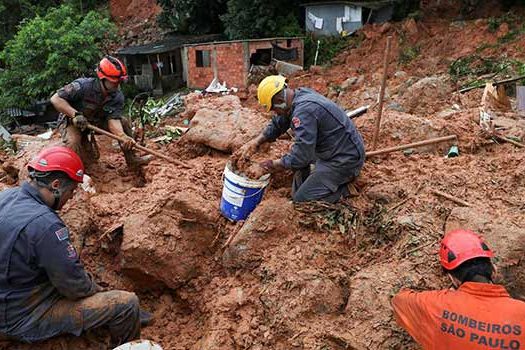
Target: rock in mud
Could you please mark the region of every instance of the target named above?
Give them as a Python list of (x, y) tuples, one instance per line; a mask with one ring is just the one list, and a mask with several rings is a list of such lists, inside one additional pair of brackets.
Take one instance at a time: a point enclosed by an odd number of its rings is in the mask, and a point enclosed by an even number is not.
[(207, 261), (206, 256), (215, 236), (214, 226), (218, 219), (216, 207), (195, 193), (178, 192), (161, 207), (151, 213), (135, 213), (123, 219), (124, 225), (124, 234), (121, 248), (122, 260), (121, 265), (123, 270), (135, 278), (150, 281), (160, 281), (171, 288), (177, 288), (183, 283), (198, 275), (201, 269)]
[(249, 217), (223, 254), (223, 264), (229, 268), (249, 268), (257, 266), (261, 261), (264, 251), (271, 245), (273, 241), (272, 237), (288, 234), (293, 225), (293, 206), (291, 202), (282, 198), (273, 198), (268, 200), (264, 200), (254, 211)]
[(204, 144), (220, 151), (231, 152), (236, 150), (259, 134), (267, 123), (267, 120), (261, 115), (255, 111), (241, 106), (238, 96), (224, 96), (224, 97), (213, 100), (213, 104), (198, 110), (195, 114), (191, 122), (189, 131), (184, 136), (185, 140), (193, 143)]

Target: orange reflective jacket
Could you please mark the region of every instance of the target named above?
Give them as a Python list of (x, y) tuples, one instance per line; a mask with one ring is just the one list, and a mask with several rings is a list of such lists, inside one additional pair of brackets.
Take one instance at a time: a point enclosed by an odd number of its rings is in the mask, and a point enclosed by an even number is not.
[(458, 290), (448, 290), (421, 292), (416, 292), (409, 290), (402, 290), (391, 300), (396, 320), (425, 350), (444, 350), (493, 349), (508, 350), (525, 349), (525, 303), (511, 298), (503, 286), (483, 283), (468, 282), (461, 285)]

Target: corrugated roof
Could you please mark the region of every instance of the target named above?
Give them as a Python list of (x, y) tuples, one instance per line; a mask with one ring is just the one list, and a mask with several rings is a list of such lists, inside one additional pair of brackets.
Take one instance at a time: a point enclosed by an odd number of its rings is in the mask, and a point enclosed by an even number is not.
[(306, 3), (299, 5), (303, 7), (314, 6), (338, 5), (350, 5), (369, 8), (373, 9), (377, 9), (402, 1), (400, 0), (375, 0), (371, 1), (336, 1), (316, 2)]
[(168, 52), (182, 47), (186, 44), (206, 42), (213, 40), (220, 40), (224, 38), (221, 34), (212, 34), (214, 35), (194, 36), (176, 36), (174, 35), (168, 36), (162, 40), (144, 45), (132, 46), (121, 49), (117, 51), (118, 55), (156, 54)]
[(195, 46), (202, 45), (221, 44), (225, 44), (239, 42), (247, 42), (268, 41), (278, 40), (299, 39), (304, 39), (304, 37), (272, 37), (272, 38), (250, 39), (244, 39), (225, 41), (226, 40), (220, 41), (201, 42), (199, 43), (190, 43), (183, 45), (186, 46)]

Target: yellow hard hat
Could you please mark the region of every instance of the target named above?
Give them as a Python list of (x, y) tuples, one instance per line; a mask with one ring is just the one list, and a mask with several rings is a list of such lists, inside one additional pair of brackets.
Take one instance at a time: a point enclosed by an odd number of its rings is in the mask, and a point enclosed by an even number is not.
[(272, 75), (263, 79), (259, 84), (257, 92), (258, 102), (265, 108), (267, 112), (271, 110), (272, 104), (272, 98), (286, 86), (286, 78), (280, 75)]

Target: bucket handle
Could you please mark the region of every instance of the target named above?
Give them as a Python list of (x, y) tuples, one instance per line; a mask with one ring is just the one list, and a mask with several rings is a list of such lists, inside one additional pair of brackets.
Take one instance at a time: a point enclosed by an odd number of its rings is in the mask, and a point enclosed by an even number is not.
[[(262, 191), (269, 185), (267, 184), (261, 188), (256, 192), (250, 195), (246, 196), (238, 195), (240, 196), (230, 196), (236, 198), (240, 198), (244, 199), (253, 197), (257, 195)], [(222, 181), (220, 182), (224, 183), (225, 176), (223, 172), (222, 177)], [(224, 186), (226, 186), (225, 184)]]

